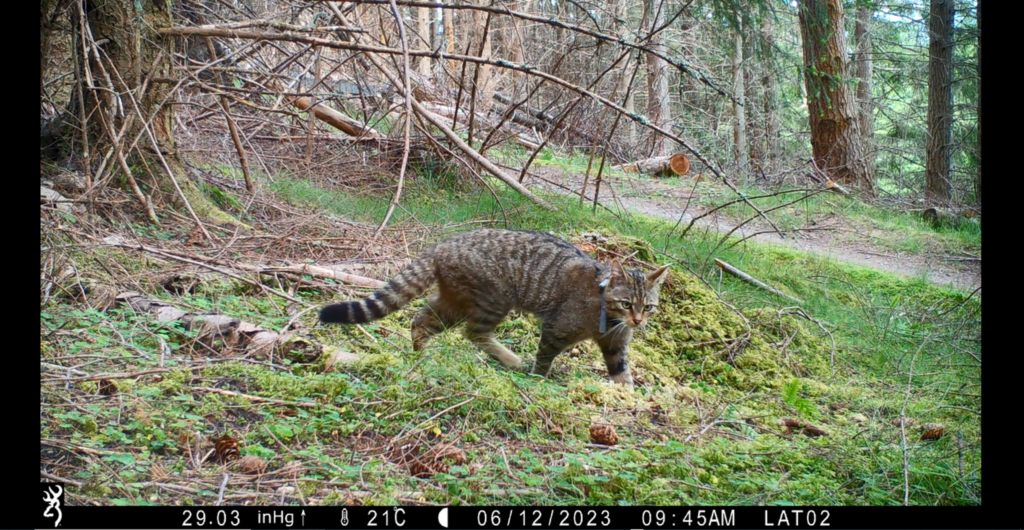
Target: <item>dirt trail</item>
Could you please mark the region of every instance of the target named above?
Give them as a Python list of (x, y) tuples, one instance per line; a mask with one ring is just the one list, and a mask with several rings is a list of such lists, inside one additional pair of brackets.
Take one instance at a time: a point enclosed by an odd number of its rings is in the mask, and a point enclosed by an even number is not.
[[(816, 219), (813, 231), (791, 233), (782, 238), (769, 227), (750, 223), (737, 230), (734, 235), (751, 238), (761, 244), (778, 245), (861, 266), (912, 277), (923, 277), (929, 282), (969, 292), (981, 287), (981, 267), (979, 261), (957, 261), (955, 257), (935, 255), (903, 254), (871, 244), (872, 235), (849, 229), (841, 218)], [(670, 186), (654, 181), (629, 180), (615, 183), (614, 190), (609, 190), (607, 181), (602, 183), (601, 202), (605, 204), (616, 202), (628, 210), (674, 221), (682, 219), (680, 226), (684, 227), (695, 217), (703, 213), (693, 200), (686, 206), (689, 190)], [(537, 168), (532, 184), (556, 192), (578, 195), (583, 183), (582, 175), (571, 175), (556, 167), (545, 166)], [(734, 228), (739, 221), (716, 213), (698, 220), (693, 229), (704, 228), (726, 233)], [(585, 194), (589, 197), (593, 197), (594, 185), (589, 183)]]

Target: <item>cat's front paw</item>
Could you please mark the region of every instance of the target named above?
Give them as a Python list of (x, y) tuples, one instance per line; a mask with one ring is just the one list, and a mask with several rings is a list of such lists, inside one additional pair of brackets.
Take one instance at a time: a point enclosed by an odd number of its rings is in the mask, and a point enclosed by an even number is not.
[(538, 375), (542, 377), (548, 377), (550, 370), (550, 366), (546, 367), (542, 367), (535, 363), (529, 373), (532, 374)]
[(611, 376), (611, 380), (617, 383), (622, 384), (626, 386), (631, 390), (635, 388), (633, 380), (631, 375), (628, 370), (618, 374)]

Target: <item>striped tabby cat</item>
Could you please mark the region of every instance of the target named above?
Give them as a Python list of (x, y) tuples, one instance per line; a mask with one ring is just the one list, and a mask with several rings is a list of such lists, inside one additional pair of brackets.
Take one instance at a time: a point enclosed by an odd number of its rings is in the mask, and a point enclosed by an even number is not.
[(465, 335), (487, 354), (513, 369), (521, 364), (521, 359), (495, 340), (494, 329), (511, 310), (523, 310), (537, 315), (543, 322), (541, 341), (532, 372), (547, 376), (555, 357), (574, 344), (592, 338), (600, 346), (611, 380), (632, 386), (632, 378), (626, 361), (627, 349), (635, 327), (642, 326), (657, 308), (660, 285), (667, 276), (668, 267), (664, 266), (650, 273), (624, 269), (617, 260), (606, 267), (558, 237), (537, 232), (484, 229), (459, 234), (429, 249), (381, 289), (366, 299), (328, 305), (321, 310), (320, 321), (327, 323), (363, 323), (382, 318), (405, 305), (435, 284), (439, 287), (412, 322), (413, 350), (421, 350), (433, 335), (465, 321)]

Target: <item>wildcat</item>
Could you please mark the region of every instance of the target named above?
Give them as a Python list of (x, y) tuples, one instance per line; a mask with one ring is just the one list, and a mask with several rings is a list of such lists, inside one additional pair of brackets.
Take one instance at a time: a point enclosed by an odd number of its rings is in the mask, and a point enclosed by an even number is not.
[(668, 265), (646, 274), (625, 268), (616, 260), (606, 267), (561, 238), (540, 232), (482, 229), (458, 234), (429, 249), (376, 293), (362, 300), (330, 304), (321, 310), (320, 321), (327, 323), (363, 323), (382, 318), (405, 305), (435, 284), (439, 287), (412, 322), (413, 350), (422, 350), (430, 338), (445, 329), (465, 322), (465, 335), (479, 348), (508, 367), (515, 368), (521, 364), (520, 358), (494, 339), (494, 329), (512, 309), (535, 313), (543, 322), (540, 345), (532, 373), (548, 376), (554, 357), (584, 339), (593, 339), (600, 346), (611, 380), (631, 386), (633, 382), (626, 360), (628, 346), (635, 328), (643, 325), (657, 308), (660, 286), (667, 276)]

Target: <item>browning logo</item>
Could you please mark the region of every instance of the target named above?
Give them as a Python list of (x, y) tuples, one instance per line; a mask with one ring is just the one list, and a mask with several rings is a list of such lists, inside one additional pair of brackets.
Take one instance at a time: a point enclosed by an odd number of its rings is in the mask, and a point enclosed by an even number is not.
[(61, 507), (62, 501), (61, 497), (64, 491), (63, 486), (59, 484), (52, 484), (45, 483), (41, 484), (44, 488), (43, 499), (47, 505), (43, 514), (43, 518), (51, 518), (56, 517), (54, 524), (54, 529), (60, 525), (62, 517)]

